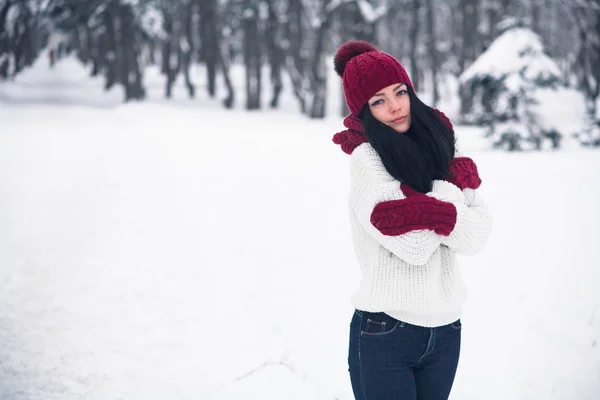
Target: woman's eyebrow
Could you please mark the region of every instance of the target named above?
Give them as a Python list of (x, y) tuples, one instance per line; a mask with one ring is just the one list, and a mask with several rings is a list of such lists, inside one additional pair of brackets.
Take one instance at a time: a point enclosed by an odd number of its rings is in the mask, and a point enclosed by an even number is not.
[[(400, 84), (392, 90), (394, 91), (393, 92), (397, 91), (399, 89), (403, 86), (407, 86), (404, 84)], [(380, 96), (384, 96), (384, 93), (376, 93), (378, 94), (374, 94), (373, 97)]]

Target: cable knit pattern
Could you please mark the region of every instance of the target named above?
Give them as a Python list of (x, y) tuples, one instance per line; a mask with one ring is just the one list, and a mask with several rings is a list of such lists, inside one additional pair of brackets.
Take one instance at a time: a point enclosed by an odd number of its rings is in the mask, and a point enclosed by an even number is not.
[(333, 138), (333, 143), (340, 145), (343, 151), (347, 154), (352, 154), (355, 148), (359, 146), (360, 144), (368, 142), (367, 138), (364, 132), (364, 126), (362, 120), (350, 113), (344, 120), (343, 123), (348, 129), (335, 134)]
[(448, 236), (440, 235), (429, 229), (417, 229), (396, 235), (385, 235), (371, 223), (371, 217), (379, 203), (398, 201), (415, 197), (412, 193), (406, 195), (398, 182), (387, 172), (375, 150), (367, 142), (355, 148), (351, 157), (351, 190), (349, 198), (351, 223), (354, 247), (362, 272), (362, 279), (352, 299), (353, 306), (362, 310), (374, 312), (385, 312), (395, 318), (417, 325), (430, 327), (446, 325), (460, 318), (466, 294), (455, 253), (473, 254), (481, 249), (487, 240), (491, 229), (492, 221), (482, 200), (473, 189), (460, 190), (457, 186), (445, 181), (434, 181), (432, 192), (421, 195), (452, 204), (456, 211), (456, 223)]
[(459, 187), (462, 190), (466, 188), (475, 189), (479, 188), (482, 182), (478, 173), (477, 167), (473, 160), (467, 157), (458, 157), (453, 159), (449, 167), (449, 172), (451, 177), (448, 181)]
[(456, 223), (457, 214), (456, 209), (451, 203), (438, 200), (423, 194), (421, 196), (417, 195), (400, 200), (393, 200), (380, 203), (376, 205), (371, 216), (371, 222), (379, 231), (385, 235), (400, 235), (414, 230), (429, 229), (440, 235), (447, 236), (452, 232)]

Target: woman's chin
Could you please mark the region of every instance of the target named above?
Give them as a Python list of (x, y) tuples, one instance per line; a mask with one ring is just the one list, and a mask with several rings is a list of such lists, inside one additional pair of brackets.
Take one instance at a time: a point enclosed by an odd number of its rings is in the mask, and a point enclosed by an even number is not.
[(403, 124), (401, 125), (396, 126), (392, 126), (390, 127), (396, 131), (396, 132), (401, 133), (405, 133), (409, 130), (410, 126), (406, 126)]

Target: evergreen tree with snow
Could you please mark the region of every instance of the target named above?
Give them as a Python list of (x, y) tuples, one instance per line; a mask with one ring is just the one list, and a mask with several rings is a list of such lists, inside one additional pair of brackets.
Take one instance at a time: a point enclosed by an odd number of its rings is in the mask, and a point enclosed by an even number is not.
[(0, 81), (14, 77), (34, 63), (42, 49), (42, 45), (48, 40), (48, 19), (45, 13), (46, 8), (39, 4), (30, 1), (0, 0)]
[(481, 125), (488, 128), (486, 136), (491, 140), (493, 147), (510, 151), (529, 150), (540, 150), (549, 144), (554, 148), (558, 148), (563, 134), (548, 122), (538, 106), (542, 95), (548, 96), (548, 90), (559, 91), (565, 86), (560, 69), (547, 53), (538, 35), (514, 19), (507, 19), (500, 24), (499, 29), (500, 35), (492, 42), (487, 50), (460, 76), (461, 116), (465, 123)]

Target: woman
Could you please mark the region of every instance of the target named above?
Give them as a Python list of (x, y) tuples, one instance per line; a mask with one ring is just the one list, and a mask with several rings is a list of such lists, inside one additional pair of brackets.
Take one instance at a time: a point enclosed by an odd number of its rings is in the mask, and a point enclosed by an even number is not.
[(491, 231), (492, 219), (476, 190), (481, 183), (473, 160), (456, 154), (453, 127), (444, 114), (422, 103), (416, 96), (410, 79), (399, 61), (366, 42), (350, 41), (339, 47), (334, 62), (336, 71), (342, 78), (346, 101), (351, 113), (343, 122), (348, 129), (335, 135), (334, 140), (351, 158), (350, 218), (354, 246), (363, 276), (352, 300), (355, 311), (350, 325), (349, 370), (355, 398), (359, 400), (399, 399), (404, 400), (439, 400), (448, 398), (454, 379), (460, 352), (462, 305), (467, 297), (455, 254), (474, 254), (482, 249)]

